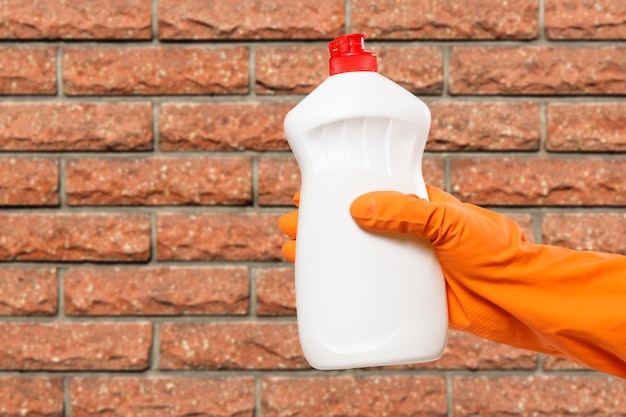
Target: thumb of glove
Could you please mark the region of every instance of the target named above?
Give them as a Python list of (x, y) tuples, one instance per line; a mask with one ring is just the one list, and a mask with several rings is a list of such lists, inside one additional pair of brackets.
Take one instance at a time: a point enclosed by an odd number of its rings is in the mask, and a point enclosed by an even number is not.
[[(434, 243), (441, 237), (446, 235), (445, 226), (443, 219), (444, 213), (448, 224), (454, 214), (446, 206), (445, 202), (432, 202), (412, 194), (405, 194), (394, 191), (374, 191), (359, 196), (351, 204), (350, 213), (357, 224), (362, 228), (375, 231), (390, 231), (400, 233), (412, 232), (429, 240)], [(443, 198), (454, 198), (444, 193)], [(438, 190), (432, 189), (436, 195)]]

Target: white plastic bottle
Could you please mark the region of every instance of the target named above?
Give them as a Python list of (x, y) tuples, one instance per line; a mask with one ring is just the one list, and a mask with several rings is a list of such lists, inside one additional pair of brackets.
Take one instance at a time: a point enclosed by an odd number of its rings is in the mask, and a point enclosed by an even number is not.
[(430, 113), (426, 105), (411, 93), (378, 73), (376, 55), (364, 49), (364, 34), (338, 36), (330, 45), (330, 76), (287, 114), (284, 122), (285, 134), (300, 167), (302, 179), (295, 266), (297, 318), (301, 344), (307, 360), (314, 368), (328, 370), (432, 361), (440, 357), (446, 344), (448, 319), (444, 280), (439, 263), (430, 244), (412, 235), (372, 233), (359, 228), (349, 214), (349, 206), (358, 195), (375, 190), (395, 190), (428, 198), (421, 170), (422, 156), (430, 125)]

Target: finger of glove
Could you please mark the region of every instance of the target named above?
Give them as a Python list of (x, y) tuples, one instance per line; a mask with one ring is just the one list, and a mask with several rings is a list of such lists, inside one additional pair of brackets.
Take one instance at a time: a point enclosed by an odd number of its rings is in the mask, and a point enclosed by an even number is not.
[(298, 210), (294, 210), (281, 216), (278, 223), (280, 230), (292, 239), (295, 239), (297, 234)]
[(426, 185), (428, 195), (431, 202), (459, 203), (461, 202), (451, 195), (439, 188), (434, 186)]
[(295, 263), (296, 244), (296, 240), (287, 240), (283, 245), (281, 249), (281, 252), (284, 258), (288, 261), (292, 263)]
[(381, 231), (391, 231), (401, 233), (412, 232), (427, 238), (433, 242), (440, 236), (443, 213), (447, 210), (439, 203), (433, 203), (411, 194), (405, 194), (394, 191), (379, 191), (363, 194), (355, 199), (350, 208), (350, 213), (357, 224), (366, 229)]
[(299, 207), (300, 201), (300, 191), (299, 191), (295, 193), (293, 197), (293, 202), (296, 207)]

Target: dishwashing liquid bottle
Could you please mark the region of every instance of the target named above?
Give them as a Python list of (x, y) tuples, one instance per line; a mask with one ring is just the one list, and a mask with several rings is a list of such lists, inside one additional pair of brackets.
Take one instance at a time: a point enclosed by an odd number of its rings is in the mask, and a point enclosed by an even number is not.
[(430, 243), (412, 234), (375, 233), (361, 229), (350, 216), (349, 207), (354, 199), (365, 192), (380, 190), (395, 190), (428, 198), (422, 174), (422, 157), (430, 125), (430, 113), (426, 105), (411, 93), (377, 72), (377, 56), (364, 49), (365, 34), (342, 35), (330, 43), (330, 76), (287, 114), (284, 123), (285, 134), (300, 168), (302, 181), (298, 225), (295, 268), (296, 307), (300, 341), (306, 358), (312, 367), (323, 370), (368, 367), (431, 361), (441, 357), (446, 343), (448, 319), (444, 278), (438, 260)]

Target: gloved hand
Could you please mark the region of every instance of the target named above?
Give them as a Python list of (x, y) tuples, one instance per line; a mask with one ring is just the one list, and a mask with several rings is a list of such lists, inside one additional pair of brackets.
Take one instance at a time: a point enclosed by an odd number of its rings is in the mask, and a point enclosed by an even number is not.
[[(291, 263), (295, 263), (296, 242), (298, 215), (298, 211), (294, 210), (284, 215), (279, 218), (279, 227), (290, 239), (284, 243), (281, 250), (284, 257)], [(294, 205), (299, 208), (300, 192), (297, 192), (293, 198)]]
[[(567, 358), (587, 367), (626, 378), (626, 256), (572, 250), (558, 247), (527, 243), (519, 226), (506, 216), (469, 204), (462, 203), (440, 189), (428, 187), (430, 202), (416, 196), (389, 191), (367, 193), (354, 200), (350, 209), (353, 219), (364, 229), (402, 233), (415, 233), (430, 240), (441, 264), (446, 282), (450, 327), (513, 346)], [(291, 238), (283, 247), (283, 255), (294, 262), (297, 212), (291, 212), (281, 217), (280, 226)]]

